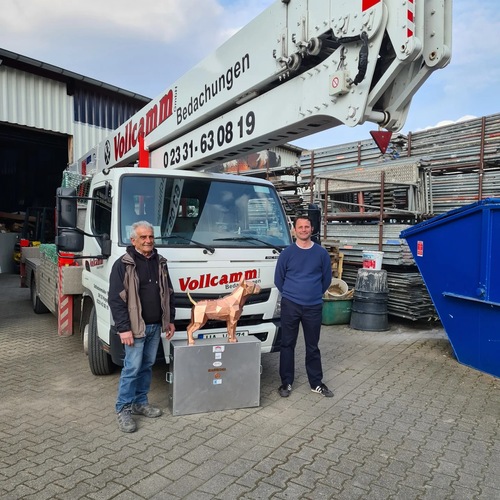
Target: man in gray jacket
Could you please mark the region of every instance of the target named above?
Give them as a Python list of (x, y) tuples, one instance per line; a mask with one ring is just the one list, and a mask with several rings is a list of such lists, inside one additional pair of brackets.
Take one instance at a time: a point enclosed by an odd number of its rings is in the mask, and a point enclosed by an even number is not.
[(156, 358), (162, 330), (166, 333), (166, 338), (170, 339), (175, 331), (174, 321), (175, 311), (173, 289), (165, 258), (158, 254), (154, 246), (154, 228), (149, 222), (139, 221), (132, 225), (130, 237), (132, 245), (128, 247), (125, 255), (116, 261), (111, 271), (108, 301), (116, 328), (125, 350), (124, 362), (119, 382), (117, 400), (115, 406), (119, 428), (122, 432), (134, 432), (137, 425), (131, 415), (141, 415), (152, 418), (161, 416), (162, 410), (148, 403), (148, 397), (152, 376), (152, 368)]

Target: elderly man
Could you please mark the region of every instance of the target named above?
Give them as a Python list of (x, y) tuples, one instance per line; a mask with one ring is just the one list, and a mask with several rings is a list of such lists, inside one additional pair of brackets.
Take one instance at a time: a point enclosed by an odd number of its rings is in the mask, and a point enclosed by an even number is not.
[(115, 262), (111, 271), (108, 301), (117, 331), (125, 350), (124, 362), (119, 382), (117, 400), (115, 406), (119, 428), (122, 432), (134, 432), (137, 425), (131, 415), (141, 415), (152, 418), (161, 416), (162, 410), (148, 403), (148, 397), (152, 376), (152, 367), (156, 359), (160, 339), (161, 331), (166, 332), (166, 336), (169, 340), (175, 332), (174, 321), (175, 313), (173, 289), (165, 258), (158, 254), (154, 246), (154, 230), (150, 222), (140, 221), (132, 225), (130, 237), (132, 245), (128, 247), (125, 254)]

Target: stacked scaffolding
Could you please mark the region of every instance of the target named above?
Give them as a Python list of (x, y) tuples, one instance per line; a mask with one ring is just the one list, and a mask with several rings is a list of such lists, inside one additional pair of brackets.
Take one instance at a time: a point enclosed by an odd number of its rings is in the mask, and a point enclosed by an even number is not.
[[(374, 202), (383, 196), (386, 206), (390, 208), (389, 200), (399, 208), (416, 212), (417, 218), (430, 217), (474, 202), (489, 197), (498, 197), (500, 190), (500, 113), (486, 117), (479, 118), (408, 134), (395, 136), (385, 154), (381, 154), (373, 140), (367, 140), (319, 149), (301, 156), (302, 182), (307, 185), (311, 185), (311, 179), (330, 178), (343, 178), (352, 182), (359, 182), (363, 175), (371, 175), (372, 186), (361, 185), (358, 190), (328, 183), (327, 202), (341, 201), (341, 197), (349, 193), (354, 201), (353, 209), (344, 211), (364, 213), (363, 201), (367, 198)], [(415, 197), (405, 200), (405, 190), (409, 190), (404, 180), (398, 185), (390, 178), (391, 172), (412, 164), (418, 166), (418, 178), (409, 183), (415, 191)], [(315, 183), (314, 198), (325, 202), (325, 182)], [(383, 169), (386, 175), (386, 184), (382, 193), (380, 173)]]
[(406, 243), (399, 239), (399, 232), (407, 225), (489, 197), (498, 197), (500, 193), (500, 114), (490, 116), (409, 134), (395, 136), (385, 154), (381, 154), (373, 139), (325, 148), (305, 154), (301, 159), (302, 182), (306, 185), (314, 185), (314, 190), (307, 192), (310, 200), (322, 206), (324, 216), (322, 238), (339, 240), (339, 252), (344, 253), (343, 278), (354, 287), (357, 269), (362, 265), (362, 250), (379, 250), (384, 252), (383, 268), (388, 270), (389, 294), (388, 313), (415, 320), (437, 317)]

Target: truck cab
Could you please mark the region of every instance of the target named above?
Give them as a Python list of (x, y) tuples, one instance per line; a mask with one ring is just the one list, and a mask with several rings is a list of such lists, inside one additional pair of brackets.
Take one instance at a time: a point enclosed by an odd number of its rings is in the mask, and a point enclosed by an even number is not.
[[(121, 364), (122, 351), (107, 302), (109, 277), (113, 263), (125, 253), (130, 241), (130, 229), (134, 222), (145, 220), (153, 225), (155, 236), (155, 247), (167, 260), (174, 289), (176, 306), (176, 339), (187, 339), (186, 328), (189, 322), (192, 305), (188, 297), (188, 292), (195, 301), (223, 296), (231, 292), (242, 279), (253, 281), (261, 286), (261, 292), (249, 298), (238, 323), (237, 336), (253, 335), (260, 340), (262, 353), (272, 352), (279, 349), (280, 335), (279, 308), (279, 293), (274, 284), (275, 262), (281, 250), (292, 243), (287, 219), (275, 189), (269, 181), (254, 178), (224, 174), (204, 174), (199, 172), (130, 168), (117, 168), (97, 175), (92, 179), (85, 213), (84, 244), (81, 260), (83, 290), (82, 324), (89, 357), (101, 359), (97, 363), (90, 359), (90, 365), (102, 365), (103, 352), (110, 356), (114, 364)], [(197, 333), (199, 338), (222, 338), (227, 335), (226, 324), (212, 321)], [(109, 255), (103, 255), (103, 237), (110, 246)], [(170, 352), (164, 338), (164, 352)], [(107, 371), (95, 367), (93, 371)]]

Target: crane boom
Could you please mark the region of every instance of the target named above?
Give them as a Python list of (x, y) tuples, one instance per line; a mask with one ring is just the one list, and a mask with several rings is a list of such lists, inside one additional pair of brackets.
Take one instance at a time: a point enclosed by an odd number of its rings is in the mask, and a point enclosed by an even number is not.
[(433, 71), (447, 65), (451, 56), (451, 0), (278, 0), (209, 56), (188, 72), (92, 150), (92, 164), (87, 166), (88, 174), (115, 166), (131, 165), (137, 159), (142, 138), (150, 155), (152, 166), (158, 168), (189, 168), (212, 161), (223, 161), (249, 152), (280, 144), (342, 124), (353, 126), (369, 121), (395, 132), (404, 125), (412, 97)]
[[(433, 71), (446, 65), (450, 58), (451, 0), (277, 0), (263, 13), (117, 129), (68, 169), (56, 197), (57, 231), (55, 261), (49, 261), (50, 249), (44, 249), (46, 258), (25, 259), (24, 275), (31, 288), (35, 313), (49, 310), (57, 314), (59, 335), (73, 334), (73, 315), (78, 313), (91, 371), (97, 375), (109, 374), (123, 359), (123, 349), (107, 301), (111, 269), (126, 250), (134, 223), (145, 220), (153, 227), (156, 250), (169, 260), (169, 271), (176, 302), (176, 339), (186, 339), (193, 305), (186, 295), (188, 291), (201, 299), (220, 297), (247, 279), (259, 285), (261, 292), (246, 304), (237, 333), (259, 340), (262, 353), (281, 349), (280, 294), (274, 283), (274, 272), (280, 250), (292, 244), (288, 221), (275, 186), (269, 181), (252, 177), (199, 172), (196, 168), (260, 150), (342, 124), (352, 126), (371, 121), (393, 131), (403, 126), (413, 95)], [(216, 321), (197, 332), (200, 339), (224, 338), (228, 328)], [(129, 168), (138, 160), (155, 168)], [(75, 256), (78, 266), (67, 265), (68, 255)], [(171, 347), (164, 338), (163, 350), (167, 357)]]

